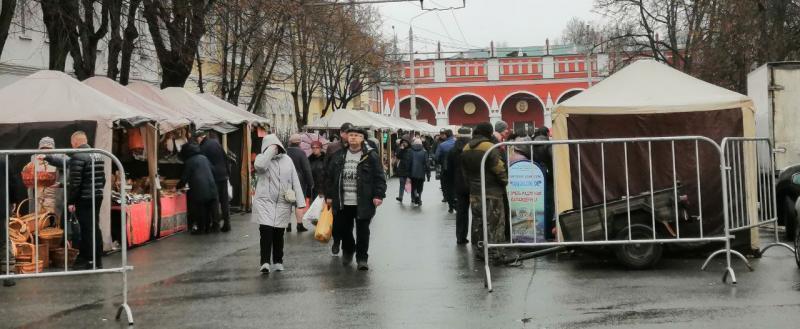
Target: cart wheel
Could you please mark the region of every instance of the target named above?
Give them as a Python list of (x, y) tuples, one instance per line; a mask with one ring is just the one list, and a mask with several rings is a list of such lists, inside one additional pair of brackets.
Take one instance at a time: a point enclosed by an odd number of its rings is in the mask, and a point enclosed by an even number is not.
[[(634, 270), (641, 270), (650, 268), (656, 264), (660, 259), (662, 255), (663, 249), (661, 244), (647, 243), (635, 243), (615, 246), (615, 255), (619, 262), (628, 268)], [(640, 240), (651, 239), (653, 235), (651, 228), (648, 226), (640, 224), (634, 224), (630, 226), (632, 240)], [(617, 240), (628, 240), (628, 230), (627, 228), (617, 232)]]

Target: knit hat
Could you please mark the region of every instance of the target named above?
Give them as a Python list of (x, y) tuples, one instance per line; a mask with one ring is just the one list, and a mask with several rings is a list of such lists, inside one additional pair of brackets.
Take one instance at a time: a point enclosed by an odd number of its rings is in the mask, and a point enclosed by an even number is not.
[(491, 138), (493, 133), (492, 127), (491, 123), (487, 122), (485, 122), (477, 125), (475, 129), (473, 131), (473, 136), (482, 136), (486, 138)]
[(292, 134), (289, 138), (288, 142), (289, 142), (290, 146), (292, 144), (299, 144), (301, 141), (301, 135), (299, 134)]
[(422, 140), (419, 138), (414, 138), (413, 143), (411, 144), (416, 145), (422, 145)]
[(460, 127), (457, 132), (457, 137), (471, 137), (472, 133), (472, 129), (469, 127), (463, 126), (465, 127)]
[(494, 131), (497, 132), (502, 132), (508, 129), (509, 126), (508, 125), (505, 121), (499, 120), (501, 121), (497, 121), (494, 126)]
[(55, 148), (55, 142), (53, 138), (49, 137), (44, 137), (40, 139), (38, 147), (40, 149), (46, 148), (53, 149)]

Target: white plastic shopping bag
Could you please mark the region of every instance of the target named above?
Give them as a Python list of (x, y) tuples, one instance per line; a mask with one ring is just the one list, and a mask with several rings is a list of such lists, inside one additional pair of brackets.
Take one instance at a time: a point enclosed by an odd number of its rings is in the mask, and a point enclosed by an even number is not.
[(316, 222), (319, 218), (323, 208), (325, 201), (323, 197), (317, 197), (311, 204), (307, 209), (307, 210), (303, 217), (304, 221)]

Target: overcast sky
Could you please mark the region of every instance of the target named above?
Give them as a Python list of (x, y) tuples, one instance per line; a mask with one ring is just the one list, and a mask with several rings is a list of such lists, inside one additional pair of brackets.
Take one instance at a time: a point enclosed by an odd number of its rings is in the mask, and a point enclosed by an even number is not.
[[(421, 10), (418, 2), (390, 3), (376, 5), (383, 18), (382, 30), (386, 36), (393, 36), (393, 25), (396, 31), (400, 46), (407, 52), (409, 21), (415, 16), (424, 14), (413, 19), (416, 51), (434, 51), (436, 41), (441, 41), (445, 50), (460, 50), (464, 48), (487, 48), (493, 39), (496, 45), (521, 46), (544, 45), (547, 38), (551, 38), (551, 43), (559, 38), (569, 19), (576, 16), (593, 22), (600, 19), (598, 15), (592, 12), (593, 0), (466, 0), (466, 7), (462, 9), (426, 12)], [(425, 8), (444, 8), (461, 6), (462, 0), (424, 0)]]

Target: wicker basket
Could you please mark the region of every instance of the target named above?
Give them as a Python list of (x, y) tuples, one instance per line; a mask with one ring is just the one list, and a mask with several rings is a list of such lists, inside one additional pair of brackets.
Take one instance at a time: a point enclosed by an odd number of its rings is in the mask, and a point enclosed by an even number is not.
[(28, 242), (31, 236), (26, 224), (18, 219), (12, 218), (9, 223), (9, 237), (11, 241), (17, 243)]
[[(15, 258), (17, 262), (31, 262), (36, 256), (34, 253), (34, 245), (29, 243), (20, 243), (16, 245), (16, 254)], [(40, 244), (38, 247), (38, 256), (40, 261), (44, 261), (45, 268), (49, 263), (49, 251), (48, 246), (44, 244)]]
[[(60, 268), (64, 262), (64, 247), (50, 250), (50, 258), (52, 262), (52, 266), (56, 268)], [(76, 260), (80, 250), (69, 247), (68, 250), (68, 265), (69, 267), (73, 266)]]
[(25, 199), (20, 202), (15, 211), (14, 219), (19, 220), (27, 225), (27, 229), (30, 234), (35, 234), (37, 222), (39, 227), (39, 231), (43, 229), (49, 225), (49, 219), (53, 217), (52, 215), (41, 209), (38, 214), (29, 214), (23, 215), (21, 214), (23, 207), (31, 199)]
[[(49, 166), (46, 161), (41, 161), (38, 167), (36, 168), (33, 162), (28, 163), (22, 170), (21, 175), (24, 185), (30, 188), (34, 186), (34, 182), (39, 187), (48, 187), (54, 185), (57, 181), (57, 169), (53, 166)], [(35, 176), (34, 174), (34, 170), (39, 169)]]
[(40, 259), (35, 267), (33, 262), (21, 262), (17, 261), (15, 265), (15, 269), (18, 274), (27, 274), (39, 272), (39, 273), (43, 272), (44, 268), (44, 261)]
[(58, 248), (62, 244), (63, 240), (64, 231), (60, 228), (56, 227), (47, 227), (39, 231), (39, 242), (48, 246), (48, 250), (52, 250)]

